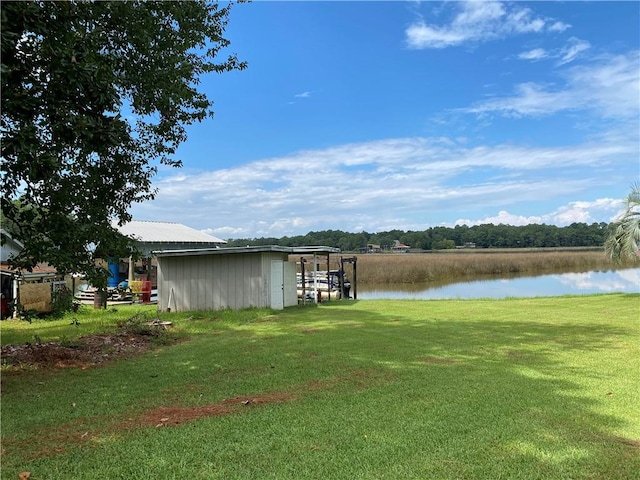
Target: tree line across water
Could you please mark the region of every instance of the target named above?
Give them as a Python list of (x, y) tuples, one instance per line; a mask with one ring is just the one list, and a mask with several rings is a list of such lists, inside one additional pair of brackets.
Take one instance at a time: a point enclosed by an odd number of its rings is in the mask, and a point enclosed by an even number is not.
[(228, 240), (227, 246), (248, 246), (273, 245), (290, 246), (319, 245), (335, 247), (348, 252), (366, 252), (374, 245), (384, 251), (390, 250), (398, 242), (417, 250), (436, 250), (453, 249), (457, 247), (496, 248), (568, 247), (596, 247), (603, 246), (608, 230), (608, 223), (601, 222), (592, 224), (574, 223), (564, 227), (542, 224), (532, 224), (520, 226), (485, 224), (472, 226), (462, 225), (451, 227), (438, 226), (429, 228), (423, 231), (410, 231), (394, 230), (376, 233), (361, 232), (353, 233), (337, 230), (313, 231), (303, 235), (277, 238), (269, 237), (246, 239), (234, 239)]

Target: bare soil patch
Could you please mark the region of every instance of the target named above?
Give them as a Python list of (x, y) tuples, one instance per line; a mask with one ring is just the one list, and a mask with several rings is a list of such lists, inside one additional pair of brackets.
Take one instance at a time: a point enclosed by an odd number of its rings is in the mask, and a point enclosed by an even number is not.
[(262, 405), (276, 403), (281, 403), (294, 400), (295, 396), (286, 392), (272, 392), (253, 396), (243, 396), (224, 400), (219, 403), (185, 407), (177, 406), (161, 406), (155, 409), (143, 413), (139, 416), (128, 420), (117, 425), (116, 429), (124, 429), (135, 428), (175, 426), (202, 418), (214, 416), (227, 415), (240, 412), (245, 409)]
[[(313, 381), (300, 385), (294, 385), (284, 391), (261, 392), (248, 396), (238, 396), (215, 403), (186, 406), (177, 404), (161, 405), (149, 410), (138, 412), (131, 412), (129, 416), (122, 417), (118, 420), (99, 416), (85, 417), (51, 427), (36, 428), (37, 443), (33, 441), (33, 437), (25, 438), (4, 438), (3, 443), (4, 450), (1, 455), (10, 454), (18, 450), (30, 458), (40, 458), (61, 454), (71, 448), (81, 445), (97, 445), (104, 436), (147, 428), (173, 427), (205, 418), (228, 415), (241, 414), (249, 411), (253, 408), (274, 404), (296, 401), (310, 392), (330, 390), (339, 386), (350, 385), (360, 392), (382, 381), (390, 381), (390, 378), (377, 372), (363, 369), (353, 369), (342, 376)], [(193, 390), (189, 385), (180, 389)]]
[(9, 345), (2, 347), (1, 352), (2, 366), (9, 367), (7, 371), (29, 368), (45, 368), (49, 369), (64, 368), (91, 368), (117, 359), (126, 358), (142, 354), (151, 348), (153, 337), (149, 335), (131, 333), (121, 334), (103, 334), (87, 336), (68, 342), (48, 342), (35, 344)]

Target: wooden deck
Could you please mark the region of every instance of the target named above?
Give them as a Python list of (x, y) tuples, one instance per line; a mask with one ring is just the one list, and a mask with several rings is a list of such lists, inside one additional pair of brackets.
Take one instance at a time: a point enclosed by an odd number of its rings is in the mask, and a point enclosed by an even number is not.
[[(141, 294), (121, 293), (115, 289), (108, 289), (107, 305), (115, 305), (142, 304), (157, 304), (157, 289), (151, 289), (150, 301), (146, 302), (142, 302)], [(81, 304), (89, 305), (93, 305), (94, 303), (96, 289), (91, 288), (83, 291), (78, 291), (75, 296)]]

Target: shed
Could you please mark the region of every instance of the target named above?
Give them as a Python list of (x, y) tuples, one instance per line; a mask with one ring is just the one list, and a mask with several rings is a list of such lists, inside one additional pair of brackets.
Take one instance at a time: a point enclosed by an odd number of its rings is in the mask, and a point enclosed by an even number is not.
[(219, 310), (227, 308), (240, 309), (253, 307), (279, 309), (297, 304), (296, 263), (289, 261), (289, 254), (322, 254), (339, 253), (340, 249), (329, 247), (287, 247), (273, 245), (269, 246), (154, 251), (158, 264), (158, 310), (164, 311)]

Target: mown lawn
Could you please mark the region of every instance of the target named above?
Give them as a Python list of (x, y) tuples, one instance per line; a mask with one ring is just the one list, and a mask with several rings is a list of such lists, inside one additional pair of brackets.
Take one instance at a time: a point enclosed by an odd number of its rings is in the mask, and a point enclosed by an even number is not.
[[(49, 370), (2, 368), (2, 478), (17, 478), (19, 472), (31, 471), (31, 479), (113, 479), (118, 478), (189, 479), (633, 479), (640, 473), (640, 295), (611, 295), (501, 300), (347, 301), (275, 312), (263, 310), (163, 315), (186, 340), (98, 368)], [(2, 343), (32, 341), (34, 334), (44, 341), (105, 330), (135, 310), (120, 307), (117, 312), (86, 312), (77, 317), (80, 325), (70, 325), (69, 319), (29, 324), (7, 321), (1, 323)]]

